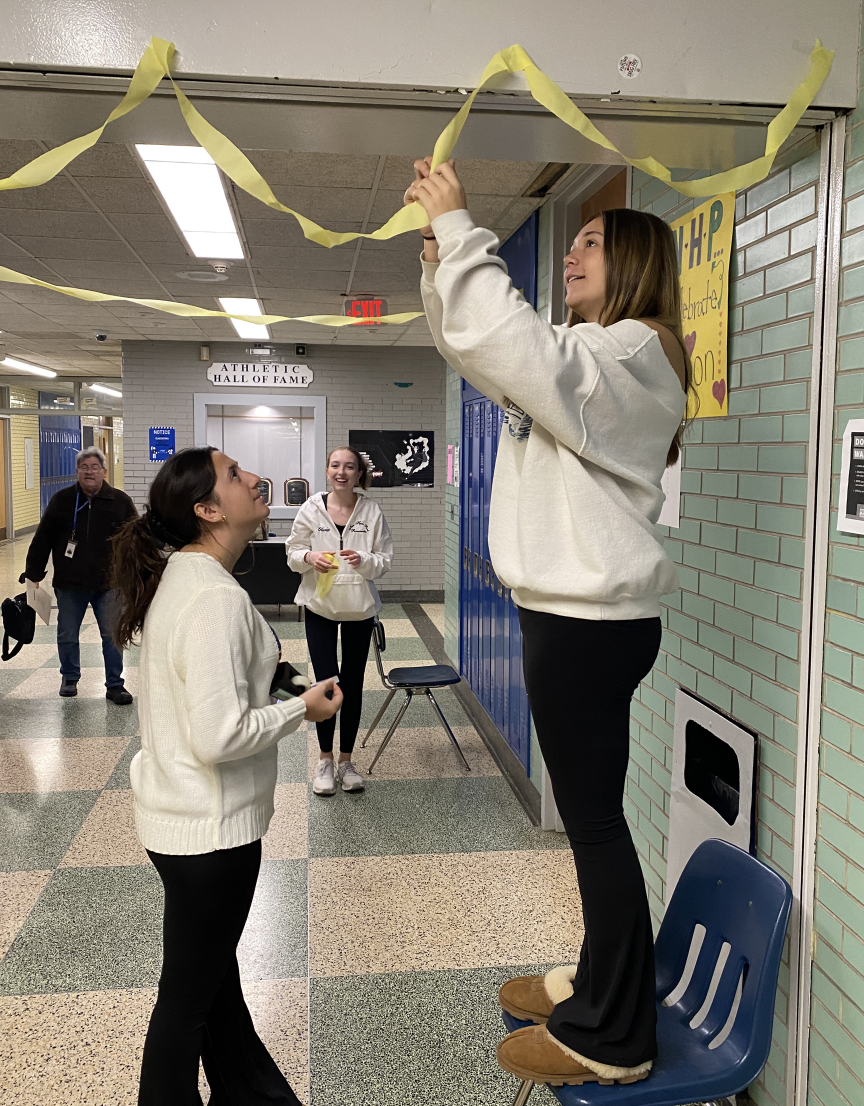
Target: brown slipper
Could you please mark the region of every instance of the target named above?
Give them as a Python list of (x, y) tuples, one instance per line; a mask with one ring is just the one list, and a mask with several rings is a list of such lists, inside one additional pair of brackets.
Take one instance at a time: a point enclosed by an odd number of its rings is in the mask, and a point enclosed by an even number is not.
[(554, 1086), (573, 1085), (594, 1082), (604, 1085), (633, 1083), (647, 1077), (650, 1071), (650, 1063), (636, 1068), (620, 1068), (597, 1064), (599, 1072), (578, 1060), (549, 1034), (545, 1026), (535, 1025), (520, 1029), (508, 1035), (497, 1047), (497, 1060), (500, 1067), (521, 1079)]
[(553, 1011), (553, 1003), (545, 989), (545, 977), (541, 975), (516, 977), (504, 983), (499, 990), (499, 1004), (508, 1013), (519, 1020), (532, 1021), (536, 1024), (544, 1024)]

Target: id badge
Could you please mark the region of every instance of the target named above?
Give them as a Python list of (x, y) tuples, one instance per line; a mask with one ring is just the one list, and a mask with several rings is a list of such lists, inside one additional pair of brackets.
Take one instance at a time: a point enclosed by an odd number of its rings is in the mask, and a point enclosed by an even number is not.
[(69, 558), (73, 558), (77, 547), (77, 541), (73, 540), (68, 540), (65, 552), (65, 557)]

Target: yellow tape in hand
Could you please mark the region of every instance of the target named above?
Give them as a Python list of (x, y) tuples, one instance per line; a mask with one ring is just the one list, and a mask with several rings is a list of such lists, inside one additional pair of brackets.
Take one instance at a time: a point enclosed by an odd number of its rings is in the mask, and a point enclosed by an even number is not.
[(324, 598), (332, 588), (339, 570), (339, 561), (335, 554), (331, 553), (326, 553), (322, 555), (328, 558), (333, 566), (324, 573), (319, 573), (316, 588), (316, 596), (319, 598)]
[[(173, 43), (153, 37), (144, 52), (123, 99), (99, 128), (43, 154), (0, 182), (0, 190), (33, 187), (46, 183), (101, 137), (106, 125), (128, 113), (149, 97), (164, 77), (170, 79), (189, 130), (225, 174), (240, 187), (271, 208), (296, 217), (305, 237), (328, 248), (362, 238), (385, 240), (426, 225), (429, 217), (417, 202), (402, 208), (381, 227), (373, 232), (331, 232), (277, 200), (271, 188), (242, 151), (202, 117), (171, 77), (170, 66), (175, 49)], [(622, 157), (627, 163), (662, 181), (683, 195), (696, 198), (746, 188), (766, 177), (778, 152), (815, 96), (832, 66), (833, 52), (826, 50), (818, 39), (810, 57), (810, 70), (787, 104), (767, 128), (765, 154), (747, 164), (694, 181), (673, 181), (670, 170), (653, 158), (629, 158), (604, 136), (553, 80), (540, 70), (518, 44), (498, 52), (485, 68), (479, 84), (436, 141), (432, 164), (436, 166), (450, 157), (476, 97), (488, 81), (497, 74), (524, 72), (532, 97), (585, 138)], [(236, 318), (263, 324), (281, 321), (304, 321), (333, 326), (358, 325), (358, 320), (332, 315), (293, 317), (267, 315), (241, 316), (180, 303), (118, 296), (48, 283), (0, 266), (0, 280), (35, 285), (93, 302), (124, 300), (184, 317), (208, 316)], [(420, 316), (423, 312), (407, 312), (380, 317), (381, 323), (403, 323)]]

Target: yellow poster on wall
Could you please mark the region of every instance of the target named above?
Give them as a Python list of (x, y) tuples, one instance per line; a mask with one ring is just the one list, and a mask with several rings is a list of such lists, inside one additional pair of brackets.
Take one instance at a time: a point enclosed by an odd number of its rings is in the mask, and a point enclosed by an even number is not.
[(729, 192), (715, 197), (670, 224), (674, 233), (678, 260), (682, 302), (682, 321), (686, 347), (691, 358), (699, 408), (691, 399), (688, 416), (702, 418), (728, 415), (727, 339), (728, 329), (728, 284), (735, 210), (735, 192)]

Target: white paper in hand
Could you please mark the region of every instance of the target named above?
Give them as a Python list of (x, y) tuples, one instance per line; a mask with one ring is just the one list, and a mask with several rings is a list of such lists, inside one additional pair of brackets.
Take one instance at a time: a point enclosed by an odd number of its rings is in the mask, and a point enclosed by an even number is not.
[(50, 617), (52, 605), (53, 593), (51, 589), (43, 583), (37, 587), (31, 580), (26, 580), (26, 597), (28, 606), (34, 609), (38, 615), (46, 625), (50, 624)]

